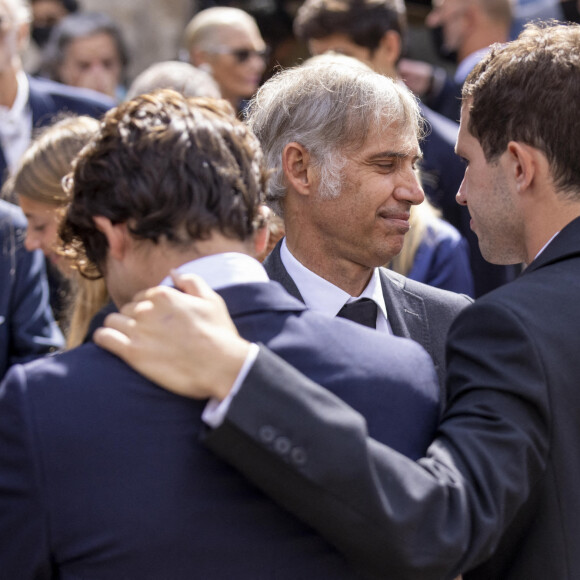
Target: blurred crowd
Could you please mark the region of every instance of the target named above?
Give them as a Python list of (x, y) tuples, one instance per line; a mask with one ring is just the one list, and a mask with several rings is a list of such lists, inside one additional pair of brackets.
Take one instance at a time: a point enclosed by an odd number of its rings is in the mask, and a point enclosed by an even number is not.
[[(445, 370), (445, 336), (457, 313), (474, 300), (516, 279), (528, 265), (513, 259), (512, 247), (493, 247), (493, 264), (483, 258), (491, 251), (476, 236), (463, 185), (468, 161), (456, 145), (465, 127), (462, 90), (471, 73), (498, 47), (518, 37), (532, 22), (580, 22), (580, 0), (343, 0), (197, 1), (192, 19), (183, 23), (181, 41), (172, 60), (160, 59), (130, 78), (128, 70), (133, 54), (121, 24), (110, 14), (85, 9), (79, 0), (0, 0), (0, 380), (13, 365), (89, 343), (107, 316), (129, 301), (132, 286), (112, 285), (117, 257), (134, 248), (131, 236), (159, 245), (159, 240), (181, 241), (181, 229), (161, 231), (163, 218), (173, 208), (171, 197), (150, 200), (167, 189), (164, 170), (156, 167), (161, 154), (182, 162), (201, 141), (186, 142), (178, 136), (191, 130), (186, 98), (199, 97), (197, 124), (226, 132), (227, 162), (257, 178), (257, 189), (269, 179), (264, 210), (234, 218), (249, 196), (234, 178), (228, 186), (233, 208), (222, 211), (216, 192), (229, 169), (200, 155), (183, 170), (173, 187), (192, 178), (208, 188), (204, 219), (214, 211), (236, 242), (247, 244), (245, 227), (258, 232), (255, 254), (269, 276), (310, 309), (346, 319), (343, 309), (359, 296), (371, 308), (364, 325), (421, 343), (430, 356), (427, 378), (443, 390)], [(129, 188), (119, 175), (134, 163), (136, 208), (126, 200)], [(101, 180), (110, 175), (110, 197), (89, 199)], [(387, 109), (393, 120), (383, 131), (377, 119)], [(489, 226), (501, 241), (501, 230), (507, 220)], [(377, 222), (388, 224), (388, 236), (377, 235)], [(195, 241), (201, 248), (212, 237), (202, 232)], [(166, 129), (171, 135), (171, 149), (162, 149)], [(182, 207), (171, 219), (173, 223), (192, 207)], [(108, 155), (116, 147), (120, 158), (111, 163)], [(423, 301), (428, 305), (419, 316), (414, 309)], [(219, 138), (206, 138), (217, 151)], [(428, 321), (424, 328), (408, 316)], [(384, 142), (382, 152), (368, 152)], [(428, 416), (439, 416), (435, 404)], [(141, 260), (137, 250), (131, 264)]]
[[(78, 137), (74, 147), (63, 152), (69, 132), (78, 124), (89, 126), (88, 120), (64, 120), (59, 118), (69, 113), (98, 117), (115, 104), (156, 88), (172, 88), (190, 96), (223, 97), (243, 116), (248, 103), (260, 85), (280, 68), (298, 65), (311, 56), (330, 51), (359, 59), (381, 74), (404, 81), (421, 100), (427, 127), (423, 143), (423, 160), (418, 167), (427, 201), (412, 209), (412, 225), (402, 252), (385, 265), (417, 281), (477, 297), (517, 276), (518, 267), (492, 266), (483, 260), (465, 208), (455, 203), (455, 195), (462, 180), (463, 166), (453, 152), (458, 128), (461, 86), (470, 70), (494, 42), (504, 42), (516, 36), (527, 21), (542, 19), (579, 20), (576, 1), (522, 0), (513, 4), (507, 0), (408, 2), (406, 7), (397, 2), (387, 7), (365, 3), (307, 1), (302, 6), (287, 1), (266, 6), (241, 2), (219, 5), (198, 3), (194, 17), (184, 24), (182, 43), (173, 61), (155, 62), (131, 80), (126, 74), (132, 51), (125, 40), (121, 24), (104, 12), (86, 11), (77, 0), (33, 0), (30, 5), (17, 0), (3, 0), (2, 35), (3, 51), (0, 167), (6, 200), (21, 205), (29, 225), (23, 243), (27, 251), (41, 250), (46, 256), (51, 309), (60, 327), (69, 337), (69, 347), (83, 341), (89, 320), (102, 305), (104, 290), (94, 291), (70, 270), (58, 255), (58, 220), (68, 201), (59, 184), (84, 141)], [(275, 212), (270, 213), (271, 249), (284, 233), (284, 222)], [(40, 182), (34, 174), (52, 171), (51, 175)], [(82, 322), (78, 325), (80, 304), (84, 304)]]

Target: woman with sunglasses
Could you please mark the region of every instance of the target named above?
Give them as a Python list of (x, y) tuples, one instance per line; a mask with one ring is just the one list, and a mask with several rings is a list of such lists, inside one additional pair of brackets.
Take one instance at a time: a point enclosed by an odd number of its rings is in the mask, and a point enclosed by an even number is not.
[(241, 110), (243, 100), (251, 97), (258, 87), (266, 66), (268, 51), (254, 18), (242, 10), (228, 7), (216, 7), (200, 11), (189, 23), (186, 29), (184, 39), (190, 62), (199, 68), (211, 74), (219, 86), (223, 98), (229, 101), (236, 110)]

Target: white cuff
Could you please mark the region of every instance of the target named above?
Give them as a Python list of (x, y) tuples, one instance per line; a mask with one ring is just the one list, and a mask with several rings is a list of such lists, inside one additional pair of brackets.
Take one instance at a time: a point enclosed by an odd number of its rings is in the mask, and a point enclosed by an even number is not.
[(251, 343), (250, 349), (241, 369), (227, 397), (220, 401), (214, 398), (209, 400), (202, 414), (202, 420), (209, 426), (213, 428), (219, 427), (223, 422), (234, 397), (240, 389), (259, 353), (259, 348), (257, 344)]

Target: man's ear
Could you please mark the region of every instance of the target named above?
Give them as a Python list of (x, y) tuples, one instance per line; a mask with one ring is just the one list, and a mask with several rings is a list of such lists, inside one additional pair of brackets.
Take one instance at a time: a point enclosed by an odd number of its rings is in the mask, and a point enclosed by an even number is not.
[(256, 231), (254, 235), (254, 247), (255, 255), (259, 257), (263, 255), (267, 248), (270, 236), (269, 221), (272, 212), (267, 206), (261, 205), (258, 210), (262, 223)]
[(94, 216), (93, 220), (97, 229), (106, 237), (108, 243), (109, 255), (116, 260), (121, 260), (124, 256), (127, 250), (129, 233), (125, 223), (119, 224), (114, 224), (107, 218), (103, 216)]
[(388, 30), (383, 35), (380, 40), (377, 48), (375, 49), (373, 61), (376, 71), (385, 74), (392, 74), (401, 55), (402, 49), (402, 40), (400, 34), (394, 30)]
[(282, 165), (285, 177), (290, 187), (300, 194), (305, 195), (311, 194), (311, 189), (314, 176), (314, 169), (311, 156), (307, 150), (303, 146), (296, 142), (291, 142), (286, 145), (282, 153)]
[(509, 177), (513, 179), (518, 193), (524, 193), (530, 189), (540, 177), (547, 178), (549, 175), (549, 167), (546, 157), (537, 149), (524, 143), (515, 141), (510, 141), (507, 146), (506, 150), (507, 156), (507, 168), (510, 173)]

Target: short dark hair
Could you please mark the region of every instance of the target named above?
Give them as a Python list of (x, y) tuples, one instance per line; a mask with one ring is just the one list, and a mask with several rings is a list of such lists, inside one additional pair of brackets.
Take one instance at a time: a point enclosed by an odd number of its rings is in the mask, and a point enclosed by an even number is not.
[(247, 240), (262, 225), (259, 210), (265, 192), (267, 174), (258, 140), (244, 124), (236, 119), (232, 108), (227, 102), (213, 99), (187, 98), (172, 90), (162, 90), (139, 96), (108, 112), (96, 137), (80, 152), (67, 183), (73, 198), (60, 231), (66, 253), (75, 260), (81, 272), (88, 277), (99, 277), (102, 272), (95, 272), (94, 263), (101, 270), (107, 255), (107, 239), (95, 226), (94, 216), (104, 216), (114, 224), (127, 223), (131, 234), (138, 239), (182, 245), (206, 239), (216, 230), (233, 239)]
[(468, 77), (463, 88), (463, 101), (470, 106), (469, 132), (481, 143), (487, 162), (494, 161), (504, 153), (510, 141), (520, 141), (540, 150), (547, 156), (555, 184), (560, 191), (572, 193), (580, 191), (580, 143), (578, 139), (578, 116), (576, 104), (580, 101), (580, 25), (551, 22), (542, 24), (529, 24), (516, 40), (504, 45), (494, 45), (490, 53), (479, 63)]
[(327, 37), (334, 34), (345, 34), (356, 44), (373, 50), (378, 47), (381, 39), (387, 31), (392, 30), (398, 32), (403, 41), (406, 33), (406, 12), (404, 2), (400, 0), (306, 0), (298, 11), (294, 24), (294, 30), (296, 35), (303, 40), (318, 39)]

